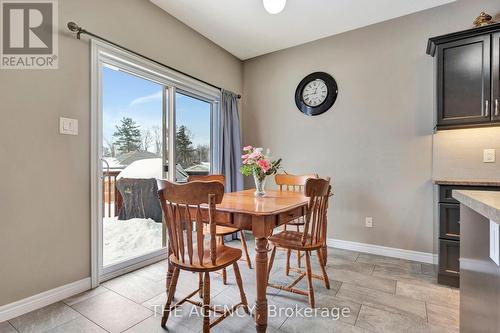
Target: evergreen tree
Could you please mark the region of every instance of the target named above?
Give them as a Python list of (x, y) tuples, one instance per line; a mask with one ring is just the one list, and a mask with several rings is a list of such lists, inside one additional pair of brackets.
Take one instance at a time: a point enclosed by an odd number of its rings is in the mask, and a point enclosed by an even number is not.
[(194, 150), (191, 139), (191, 134), (189, 130), (186, 126), (182, 125), (177, 129), (176, 136), (176, 154), (177, 162), (181, 164), (182, 167), (186, 168), (190, 166), (192, 162)]
[(131, 118), (125, 117), (121, 119), (121, 124), (116, 126), (116, 129), (113, 135), (116, 139), (114, 143), (118, 152), (121, 154), (139, 150), (141, 146), (141, 133), (140, 126)]

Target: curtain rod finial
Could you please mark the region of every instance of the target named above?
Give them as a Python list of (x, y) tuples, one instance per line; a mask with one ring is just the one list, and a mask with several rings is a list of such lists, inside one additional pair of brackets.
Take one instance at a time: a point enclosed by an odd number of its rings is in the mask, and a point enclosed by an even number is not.
[(77, 33), (82, 29), (74, 22), (68, 22), (67, 25), (68, 29), (73, 32)]

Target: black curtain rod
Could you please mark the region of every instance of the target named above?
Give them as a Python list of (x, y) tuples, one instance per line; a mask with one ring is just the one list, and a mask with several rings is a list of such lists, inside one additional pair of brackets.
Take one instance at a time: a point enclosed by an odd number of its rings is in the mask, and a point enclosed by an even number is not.
[[(68, 22), (67, 26), (70, 31), (77, 34), (75, 38), (80, 39), (81, 34), (85, 34), (101, 40), (125, 50), (136, 55), (144, 58), (157, 64), (182, 74), (190, 78), (194, 79), (212, 87), (222, 91), (223, 89), (206, 81), (202, 80), (184, 72), (167, 65), (136, 52), (104, 38), (88, 31), (79, 26), (74, 22)], [(238, 93), (237, 98), (239, 99), (242, 97)]]

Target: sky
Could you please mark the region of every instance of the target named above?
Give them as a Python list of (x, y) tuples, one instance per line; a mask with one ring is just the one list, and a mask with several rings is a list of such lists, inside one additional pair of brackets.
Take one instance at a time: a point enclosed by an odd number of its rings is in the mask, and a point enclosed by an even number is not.
[[(111, 140), (116, 127), (123, 117), (131, 117), (143, 130), (157, 126), (162, 129), (162, 92), (163, 86), (154, 82), (120, 71), (104, 67), (102, 76), (103, 98), (103, 134), (104, 140)], [(199, 144), (210, 145), (210, 104), (206, 102), (184, 95), (176, 93), (176, 117), (177, 127), (184, 125), (188, 127), (192, 134), (192, 142), (195, 147)], [(154, 151), (152, 143), (149, 150)]]

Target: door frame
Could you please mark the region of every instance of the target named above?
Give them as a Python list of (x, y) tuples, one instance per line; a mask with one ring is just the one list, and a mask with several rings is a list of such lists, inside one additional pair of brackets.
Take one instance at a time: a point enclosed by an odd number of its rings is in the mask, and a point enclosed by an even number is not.
[[(90, 162), (91, 218), (90, 222), (91, 240), (91, 287), (95, 288), (102, 282), (106, 280), (166, 258), (166, 251), (162, 249), (146, 255), (113, 265), (114, 269), (110, 271), (104, 271), (102, 265), (102, 183), (101, 179), (102, 171), (102, 165), (101, 160), (102, 150), (102, 68), (104, 63), (118, 67), (164, 86), (164, 94), (168, 94), (168, 105), (163, 98), (163, 146), (164, 152), (162, 161), (175, 161), (175, 131), (169, 130), (175, 127), (175, 91), (184, 92), (196, 97), (210, 102), (212, 106), (212, 170), (219, 170), (218, 163), (216, 158), (218, 129), (214, 129), (214, 119), (218, 119), (221, 91), (197, 80), (165, 67), (120, 48), (99, 40), (90, 39), (91, 53), (91, 87), (90, 134), (91, 155)], [(175, 180), (175, 167), (169, 166), (168, 180)]]

